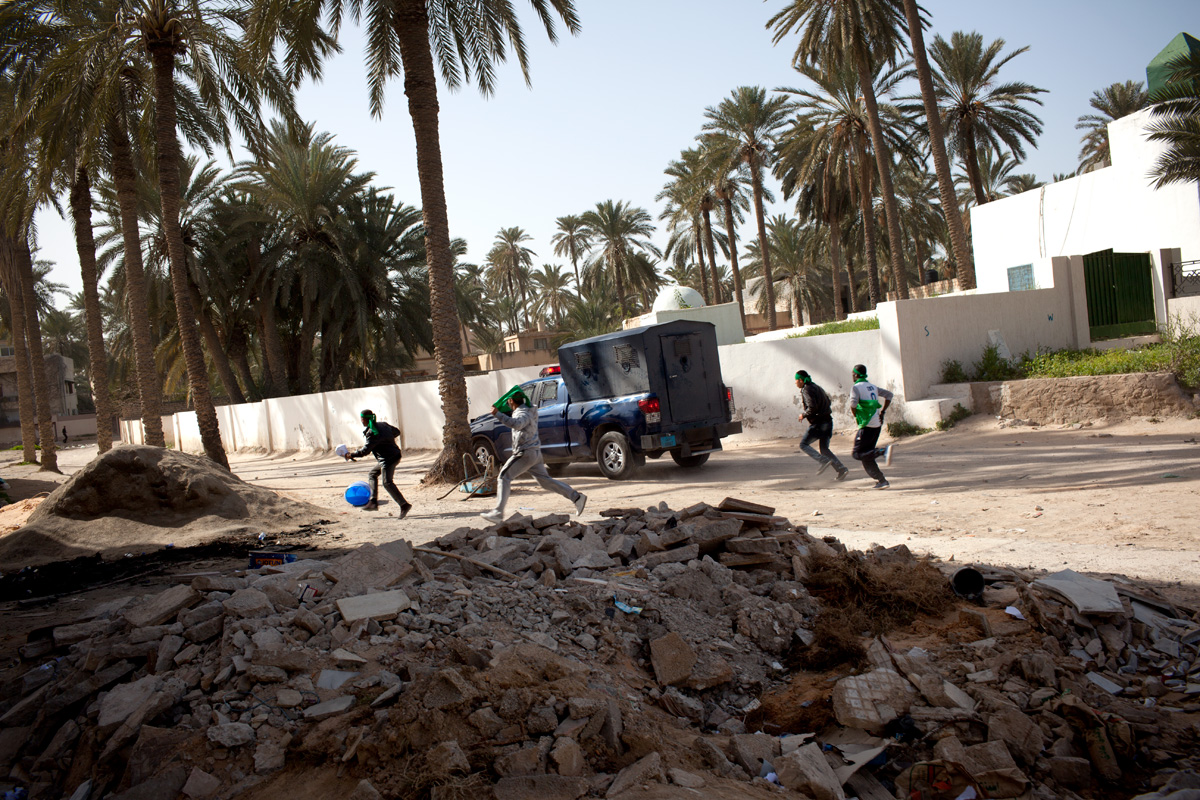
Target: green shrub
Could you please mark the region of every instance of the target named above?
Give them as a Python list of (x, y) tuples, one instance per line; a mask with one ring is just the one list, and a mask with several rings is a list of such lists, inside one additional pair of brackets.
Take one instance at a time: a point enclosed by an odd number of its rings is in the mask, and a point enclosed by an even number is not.
[(942, 383), (961, 383), (968, 382), (970, 378), (963, 366), (958, 360), (947, 360), (942, 363), (941, 380)]
[(792, 334), (787, 338), (799, 338), (831, 334), (879, 329), (879, 322), (877, 317), (840, 321), (827, 323), (816, 326), (801, 334)]
[(887, 423), (888, 433), (894, 438), (900, 438), (928, 433), (931, 429), (921, 428), (911, 423), (902, 420)]
[(975, 362), (972, 378), (975, 381), (998, 381), (1009, 380), (1024, 377), (1020, 368), (1001, 356), (996, 345), (988, 345), (984, 350), (980, 361)]
[(1194, 315), (1185, 323), (1172, 321), (1162, 337), (1163, 341), (1162, 347), (1166, 351), (1168, 368), (1174, 373), (1178, 381), (1187, 388), (1200, 389), (1200, 321)]
[(960, 404), (962, 403), (956, 403), (954, 408), (948, 417), (935, 423), (937, 430), (942, 431), (948, 430), (952, 428), (959, 422), (973, 415), (973, 412)]

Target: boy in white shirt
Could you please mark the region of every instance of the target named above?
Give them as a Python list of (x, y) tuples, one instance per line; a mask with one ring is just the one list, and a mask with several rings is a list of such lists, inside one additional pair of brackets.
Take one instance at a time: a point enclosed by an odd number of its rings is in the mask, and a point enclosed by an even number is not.
[(890, 391), (879, 388), (867, 380), (867, 368), (860, 363), (853, 368), (854, 383), (851, 395), (851, 407), (859, 426), (852, 453), (854, 459), (861, 461), (867, 474), (876, 480), (875, 489), (884, 489), (891, 486), (877, 465), (877, 459), (883, 456), (885, 465), (890, 465), (892, 446), (876, 448), (882, 429), (884, 415), (894, 396)]

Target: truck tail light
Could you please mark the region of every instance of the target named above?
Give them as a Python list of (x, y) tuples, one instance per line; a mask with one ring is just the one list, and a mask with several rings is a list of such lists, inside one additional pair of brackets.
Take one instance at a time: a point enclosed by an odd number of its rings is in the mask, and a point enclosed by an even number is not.
[(654, 394), (638, 401), (638, 407), (645, 416), (647, 424), (656, 424), (661, 422), (661, 408), (659, 399)]
[(725, 398), (727, 403), (728, 411), (730, 418), (734, 417), (735, 410), (735, 406), (732, 388), (726, 387), (725, 390)]

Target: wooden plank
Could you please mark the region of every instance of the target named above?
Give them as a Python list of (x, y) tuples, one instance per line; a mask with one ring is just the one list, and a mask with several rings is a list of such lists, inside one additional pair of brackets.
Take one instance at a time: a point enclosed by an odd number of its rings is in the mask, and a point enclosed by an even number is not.
[(775, 508), (758, 504), (743, 500), (727, 497), (718, 505), (717, 510), (722, 511), (727, 511), (744, 512), (769, 516), (774, 514)]

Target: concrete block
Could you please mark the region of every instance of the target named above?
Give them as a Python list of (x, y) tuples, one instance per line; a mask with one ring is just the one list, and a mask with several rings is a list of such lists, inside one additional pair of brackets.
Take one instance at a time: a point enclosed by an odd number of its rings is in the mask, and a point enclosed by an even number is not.
[(408, 596), (402, 589), (336, 600), (337, 606), (344, 620), (348, 623), (361, 619), (388, 620), (395, 618), (398, 614), (412, 606)]
[(780, 745), (778, 739), (770, 735), (758, 733), (734, 735), (732, 739), (732, 744), (734, 755), (734, 760), (740, 765), (752, 776), (759, 776), (763, 760), (773, 762), (780, 756)]
[(326, 578), (337, 583), (341, 583), (353, 590), (363, 590), (371, 588), (384, 588), (393, 586), (413, 571), (411, 565), (404, 562), (391, 553), (373, 544), (368, 543), (361, 546), (350, 553), (334, 561), (324, 572)]
[(835, 773), (818, 744), (810, 743), (799, 748), (773, 762), (777, 776), (785, 788), (802, 793), (816, 800), (845, 800), (845, 795)]
[(1022, 712), (1014, 708), (1009, 708), (986, 717), (989, 741), (1002, 741), (1007, 744), (1011, 752), (1027, 766), (1034, 765), (1045, 744), (1045, 739), (1040, 727)]
[(694, 650), (674, 631), (650, 643), (651, 659), (657, 681), (663, 685), (673, 685), (682, 683), (688, 679), (697, 660)]
[(155, 692), (161, 687), (162, 679), (156, 676), (147, 676), (138, 680), (117, 685), (105, 695), (100, 704), (97, 724), (102, 735), (106, 736), (122, 724)]
[(274, 612), (274, 607), (267, 595), (256, 589), (244, 589), (236, 592), (222, 603), (227, 614), (240, 618), (259, 618), (268, 616)]
[(635, 563), (649, 571), (665, 563), (684, 563), (688, 561), (698, 559), (700, 554), (699, 546), (695, 543), (686, 546), (661, 552), (651, 553), (639, 559)]
[(207, 737), (210, 741), (222, 747), (231, 748), (247, 744), (255, 740), (255, 731), (249, 724), (237, 722), (212, 725), (208, 728)]
[(583, 752), (579, 745), (573, 739), (566, 737), (560, 737), (556, 741), (551, 752), (551, 759), (554, 764), (559, 775), (574, 777), (582, 776), (587, 766), (586, 760)]
[(188, 777), (181, 791), (185, 795), (193, 800), (204, 800), (215, 795), (220, 787), (220, 780), (214, 776), (202, 770), (198, 767), (194, 767)]
[(771, 537), (749, 538), (739, 538), (728, 539), (725, 543), (725, 547), (729, 552), (741, 554), (774, 554), (780, 552), (780, 545), (777, 539)]

